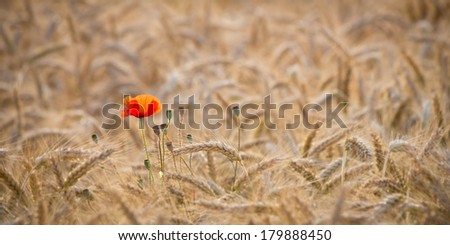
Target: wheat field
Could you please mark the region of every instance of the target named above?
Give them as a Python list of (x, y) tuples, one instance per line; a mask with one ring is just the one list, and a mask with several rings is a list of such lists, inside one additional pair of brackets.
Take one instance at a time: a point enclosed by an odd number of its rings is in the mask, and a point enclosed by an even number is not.
[[(223, 0), (115, 1), (97, 0), (63, 1), (1, 0), (0, 6), (0, 224), (450, 224), (450, 1), (442, 0), (337, 0), (227, 1)], [(261, 104), (267, 94), (277, 106), (290, 104), (294, 107), (282, 118), (277, 112), (269, 115), (277, 128), (270, 129), (261, 124), (254, 129), (222, 128), (212, 130), (205, 127), (180, 129), (171, 124), (164, 141), (149, 128), (145, 131), (155, 183), (150, 183), (137, 118), (131, 117), (123, 119), (131, 128), (105, 129), (102, 125), (108, 121), (101, 112), (107, 103), (121, 104), (124, 94), (153, 94), (163, 103), (171, 103), (178, 94), (183, 102), (192, 94), (200, 105), (214, 103), (226, 108), (230, 105)], [(347, 127), (341, 127), (334, 122), (331, 127), (283, 129), (309, 102), (324, 105), (324, 94), (332, 94), (334, 103), (348, 103), (339, 115)], [(314, 112), (309, 116), (312, 121), (325, 121), (324, 112)], [(166, 114), (162, 112), (153, 117), (159, 123), (167, 122)], [(222, 123), (240, 121), (240, 115), (223, 118)], [(161, 161), (165, 162), (164, 177), (158, 178)], [(205, 116), (200, 109), (195, 114), (197, 122)]]

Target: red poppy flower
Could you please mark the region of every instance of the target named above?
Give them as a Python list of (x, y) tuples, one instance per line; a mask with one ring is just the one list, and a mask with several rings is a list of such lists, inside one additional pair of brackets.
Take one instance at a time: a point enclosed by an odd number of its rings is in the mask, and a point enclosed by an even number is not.
[(139, 95), (133, 98), (130, 96), (125, 97), (123, 102), (124, 106), (122, 113), (122, 117), (127, 117), (130, 115), (140, 118), (150, 116), (157, 113), (161, 111), (162, 106), (159, 100), (155, 97), (151, 95)]

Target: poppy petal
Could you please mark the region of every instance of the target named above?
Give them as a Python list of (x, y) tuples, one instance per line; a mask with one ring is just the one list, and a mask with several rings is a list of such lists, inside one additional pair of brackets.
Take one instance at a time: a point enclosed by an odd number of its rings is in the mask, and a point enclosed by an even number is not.
[(127, 95), (129, 96), (125, 96), (123, 100), (123, 104), (125, 108), (126, 106), (128, 109), (129, 105), (129, 101), (132, 99), (131, 96)]
[(126, 109), (124, 108), (121, 113), (121, 117), (124, 118), (129, 116), (129, 111), (126, 107)]
[(125, 116), (131, 115), (137, 117), (147, 117), (152, 115), (161, 111), (162, 107), (162, 106), (158, 99), (155, 97), (151, 95), (139, 95), (133, 98), (127, 95), (124, 99), (124, 110), (123, 115)]

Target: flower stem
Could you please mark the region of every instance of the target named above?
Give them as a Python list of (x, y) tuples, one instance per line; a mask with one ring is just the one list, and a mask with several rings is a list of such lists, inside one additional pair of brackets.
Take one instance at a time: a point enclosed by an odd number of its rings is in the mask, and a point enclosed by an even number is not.
[[(238, 146), (237, 150), (239, 154), (240, 153), (241, 135), (241, 128), (240, 119), (239, 115), (236, 115), (237, 119), (238, 129)], [(237, 176), (238, 162), (239, 161), (235, 161), (234, 169), (233, 184), (233, 192), (234, 190), (234, 184), (236, 180)]]
[(145, 137), (145, 131), (144, 122), (144, 118), (140, 118), (139, 121), (140, 129), (141, 131), (144, 148), (144, 150), (146, 154), (147, 160), (149, 164), (148, 171), (149, 169), (149, 178), (150, 184), (153, 184), (154, 180), (152, 171), (150, 162), (150, 158), (149, 153), (147, 147), (147, 143)]
[(238, 149), (237, 147), (238, 153), (240, 152), (241, 140), (241, 129), (240, 120), (238, 117)]
[(159, 154), (160, 166), (160, 170), (159, 174), (160, 178), (162, 177), (161, 173), (163, 173), (164, 169), (163, 164), (163, 160), (161, 144), (161, 137), (162, 136), (158, 135), (158, 139), (157, 144)]
[(164, 169), (165, 163), (164, 165), (165, 159), (164, 160), (165, 154), (165, 142), (164, 138), (165, 134), (163, 133), (161, 140), (162, 154), (161, 156), (162, 158), (161, 173), (162, 171), (161, 178), (164, 178)]

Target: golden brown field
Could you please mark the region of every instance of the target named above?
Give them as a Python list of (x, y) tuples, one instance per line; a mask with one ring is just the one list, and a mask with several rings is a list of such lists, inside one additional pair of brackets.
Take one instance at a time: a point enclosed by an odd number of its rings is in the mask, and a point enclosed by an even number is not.
[[(450, 65), (450, 0), (428, 0), (250, 1), (174, 1), (113, 1), (99, 0), (63, 1), (1, 0), (0, 8), (0, 224), (450, 224)], [(125, 118), (132, 129), (105, 130), (101, 124), (109, 121), (102, 115), (102, 107), (109, 103), (122, 104), (123, 94), (153, 94), (163, 103), (171, 103), (177, 94), (184, 101), (193, 94), (200, 105), (215, 103), (225, 108), (232, 104), (262, 103), (267, 94), (276, 105), (293, 104), (283, 120), (275, 111), (269, 116), (279, 129), (268, 129), (262, 124), (254, 129), (176, 129), (172, 122), (162, 143), (150, 127), (145, 129), (155, 183), (150, 184), (137, 117)], [(349, 102), (339, 115), (348, 127), (343, 129), (334, 123), (332, 127), (283, 129), (308, 102), (323, 105), (325, 93), (333, 94), (334, 103)], [(309, 120), (325, 122), (324, 112), (314, 112)], [(221, 122), (248, 120), (235, 113)], [(168, 122), (164, 111), (154, 116), (159, 123)], [(166, 166), (163, 178), (158, 177), (162, 160)], [(195, 121), (200, 122), (204, 115), (198, 109)]]

